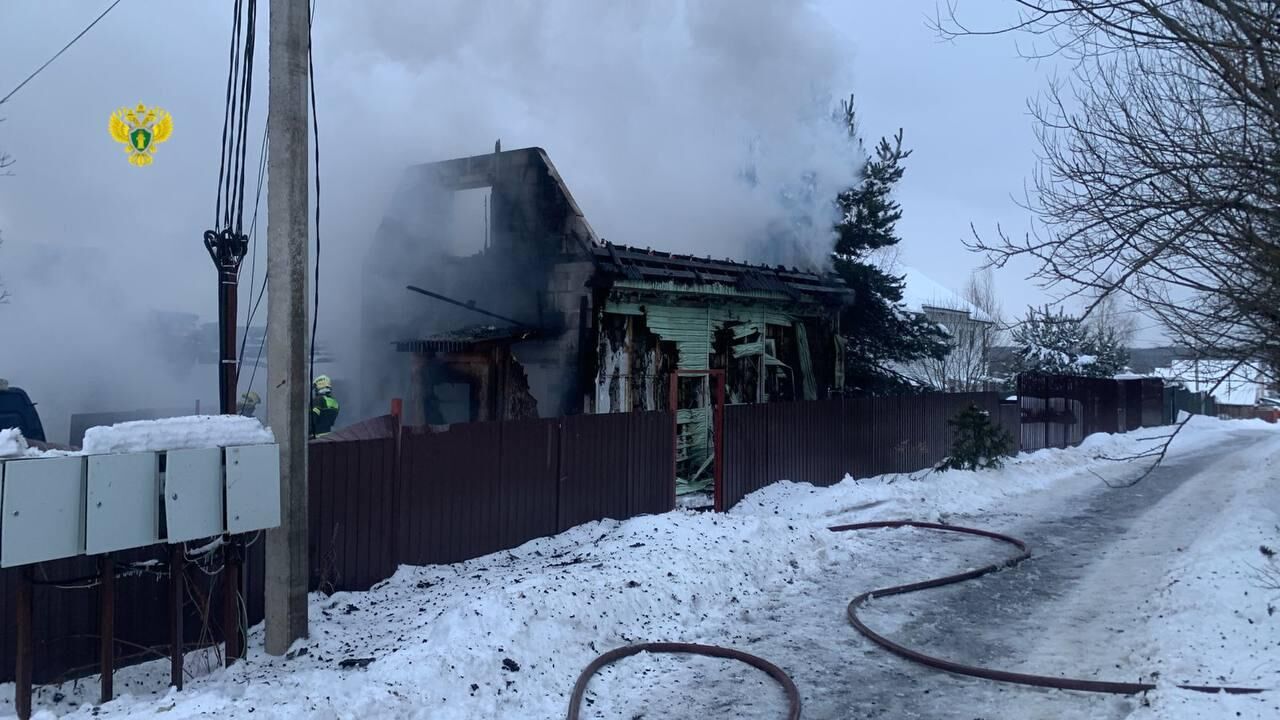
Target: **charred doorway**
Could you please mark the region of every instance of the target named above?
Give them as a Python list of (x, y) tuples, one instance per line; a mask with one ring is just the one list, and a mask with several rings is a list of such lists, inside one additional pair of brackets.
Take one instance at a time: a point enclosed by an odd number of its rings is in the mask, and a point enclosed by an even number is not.
[(670, 405), (674, 415), (675, 491), (677, 507), (723, 511), (723, 436), (725, 389), (725, 372), (714, 368), (707, 370), (675, 370), (670, 377)]

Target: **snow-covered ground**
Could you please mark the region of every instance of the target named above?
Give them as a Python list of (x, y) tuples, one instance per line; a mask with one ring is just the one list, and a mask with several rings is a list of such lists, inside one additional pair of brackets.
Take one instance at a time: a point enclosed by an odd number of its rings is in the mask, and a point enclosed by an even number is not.
[[(1105, 514), (1111, 494), (1099, 477), (1118, 483), (1135, 478), (1140, 468), (1100, 457), (1125, 457), (1151, 447), (1153, 431), (1090, 438), (1083, 447), (1021, 456), (999, 471), (934, 473), (844, 481), (828, 489), (782, 481), (751, 496), (728, 515), (684, 511), (587, 525), (480, 559), (451, 566), (407, 567), (369, 592), (311, 596), (312, 634), (287, 660), (262, 653), (260, 626), (252, 631), (250, 658), (229, 670), (209, 670), (198, 655), (187, 660), (198, 671), (181, 694), (166, 688), (166, 662), (123, 669), (116, 675), (117, 700), (95, 710), (96, 681), (41, 688), (36, 707), (45, 715), (296, 718), (560, 718), (579, 670), (598, 653), (630, 642), (668, 640), (730, 645), (764, 656), (793, 674), (806, 700), (806, 718), (853, 717), (851, 694), (882, 708), (884, 717), (937, 717), (888, 710), (913, 692), (931, 692), (961, 717), (1060, 717), (1041, 708), (1041, 701), (1087, 709), (1080, 717), (1280, 717), (1280, 696), (1214, 698), (1161, 687), (1146, 700), (1121, 701), (1061, 692), (1048, 699), (1003, 692), (1009, 687), (947, 676), (891, 658), (862, 639), (844, 620), (844, 605), (855, 592), (981, 565), (1008, 549), (982, 540), (954, 541), (922, 530), (828, 533), (831, 524), (890, 518), (940, 519), (1014, 532), (1060, 517), (1067, 507)], [(1052, 600), (1081, 613), (1092, 594), (1106, 616), (1108, 583), (1147, 602), (1116, 609), (1127, 651), (1102, 646), (1108, 678), (1129, 680), (1157, 668), (1161, 681), (1246, 682), (1279, 687), (1280, 618), (1268, 614), (1280, 593), (1260, 588), (1262, 572), (1277, 565), (1258, 548), (1280, 546), (1280, 431), (1257, 421), (1222, 422), (1197, 418), (1174, 443), (1169, 462), (1184, 465), (1184, 480), (1133, 525), (1169, 523), (1133, 534), (1121, 521), (1098, 572), (1069, 580), (1090, 590), (1083, 596), (1065, 587)], [(584, 717), (781, 717), (782, 694), (754, 670), (709, 660), (638, 656), (602, 672), (591, 685)], [(1027, 661), (1074, 662), (1089, 648), (1081, 643), (1037, 648), (1033, 633), (1016, 633), (1005, 641), (1026, 646)], [(905, 597), (875, 602), (877, 627), (910, 629), (916, 612)], [(1198, 471), (1201, 456), (1230, 456), (1234, 446), (1245, 448), (1223, 472)], [(995, 660), (1000, 667), (1075, 675), (1079, 667), (1006, 667), (1012, 656)], [(946, 689), (981, 692), (978, 701), (949, 706)], [(870, 686), (852, 675), (869, 666), (884, 671)], [(12, 685), (0, 688), (0, 710), (11, 712)], [(947, 596), (910, 598), (940, 608)], [(1035, 578), (1035, 558), (1017, 570)], [(1051, 546), (1042, 563), (1052, 563), (1058, 550)], [(1130, 492), (1125, 503), (1142, 503), (1142, 496)], [(1160, 546), (1176, 536), (1179, 547)]]

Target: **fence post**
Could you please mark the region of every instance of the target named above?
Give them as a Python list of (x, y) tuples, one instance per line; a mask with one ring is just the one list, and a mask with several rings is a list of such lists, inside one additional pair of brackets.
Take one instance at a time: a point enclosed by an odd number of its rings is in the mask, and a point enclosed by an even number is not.
[(28, 720), (31, 715), (33, 666), (34, 661), (33, 642), (33, 589), (30, 568), (24, 567), (19, 569), (16, 603), (16, 627), (15, 710), (20, 720)]
[(183, 542), (170, 544), (169, 590), (170, 652), (171, 665), (170, 669), (172, 686), (179, 690), (183, 689), (184, 659), (184, 619), (183, 614), (185, 591), (185, 552)]
[(114, 653), (115, 633), (114, 627), (115, 605), (114, 578), (115, 574), (115, 564), (111, 554), (107, 553), (100, 558), (100, 625), (99, 629), (100, 641), (100, 703), (110, 702), (113, 698)]
[(403, 420), (403, 403), (401, 398), (393, 398), (391, 402), (390, 413), (393, 419), (393, 428), (394, 448), (391, 487), (392, 502), (391, 507), (395, 519), (388, 533), (388, 551), (390, 555), (392, 572), (400, 563), (400, 547), (401, 519), (403, 446), (402, 442)]

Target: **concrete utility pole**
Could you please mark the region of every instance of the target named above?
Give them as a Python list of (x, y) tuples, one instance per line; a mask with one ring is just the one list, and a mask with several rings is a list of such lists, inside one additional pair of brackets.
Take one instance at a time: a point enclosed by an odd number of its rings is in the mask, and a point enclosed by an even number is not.
[(307, 451), (310, 392), (307, 357), (307, 270), (309, 263), (308, 205), (308, 58), (309, 36), (308, 0), (270, 0), (269, 26), (268, 221), (268, 420), (280, 447), (282, 525), (266, 533), (266, 651), (274, 655), (284, 655), (293, 642), (308, 635), (307, 599), (308, 577)]

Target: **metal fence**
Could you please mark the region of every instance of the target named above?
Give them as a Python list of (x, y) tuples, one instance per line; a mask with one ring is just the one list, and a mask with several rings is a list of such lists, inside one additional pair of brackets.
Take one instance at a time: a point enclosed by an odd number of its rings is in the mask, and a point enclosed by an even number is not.
[(1092, 378), (1031, 373), (1023, 373), (1018, 376), (1017, 386), (1021, 413), (1021, 447), (1025, 451), (1054, 447), (1061, 448), (1079, 444), (1085, 436), (1098, 432), (1114, 433), (1121, 431), (1121, 392), (1115, 380), (1107, 378)]
[(1141, 378), (1121, 380), (1035, 373), (1023, 373), (1018, 376), (1018, 393), (1021, 412), (1021, 447), (1025, 451), (1054, 447), (1061, 448), (1078, 444), (1088, 435), (1100, 432), (1113, 433), (1160, 425), (1166, 423), (1167, 407), (1163, 381), (1157, 378)]
[(668, 412), (647, 412), (453, 425), (442, 431), (408, 427), (396, 437), (312, 443), (309, 475), (312, 588), (329, 591), (365, 589), (391, 575), (400, 564), (421, 565), (458, 562), (505, 549), (594, 520), (664, 512), (674, 507), (672, 418)]
[[(15, 607), (19, 573), (30, 572), (34, 582), (33, 612), (33, 681), (40, 684), (56, 683), (96, 672), (99, 666), (99, 592), (95, 580), (98, 569), (95, 559), (82, 557), (46, 562), (27, 568), (9, 568), (0, 572), (0, 682), (13, 682), (16, 645)], [(114, 582), (114, 626), (118, 667), (138, 662), (166, 658), (169, 649), (168, 546), (162, 544), (111, 554), (121, 575)], [(183, 605), (184, 643), (189, 650), (222, 641), (222, 575), (205, 571), (220, 566), (220, 553), (213, 551), (207, 568), (188, 562), (185, 572), (187, 595)], [(249, 625), (262, 621), (264, 613), (264, 543), (258, 540), (246, 550), (244, 596)]]
[(1183, 386), (1167, 385), (1164, 389), (1164, 424), (1174, 424), (1181, 413), (1198, 414), (1214, 417), (1218, 416), (1217, 404), (1213, 396), (1205, 392), (1192, 392)]
[(1018, 408), (993, 393), (940, 393), (904, 396), (728, 406), (725, 415), (725, 447), (724, 508), (730, 508), (751, 492), (783, 479), (826, 486), (839, 482), (846, 473), (858, 478), (894, 472), (911, 472), (934, 466), (949, 454), (953, 433), (948, 421), (973, 404), (986, 411), (1009, 433), (1016, 453), (1018, 432)]

